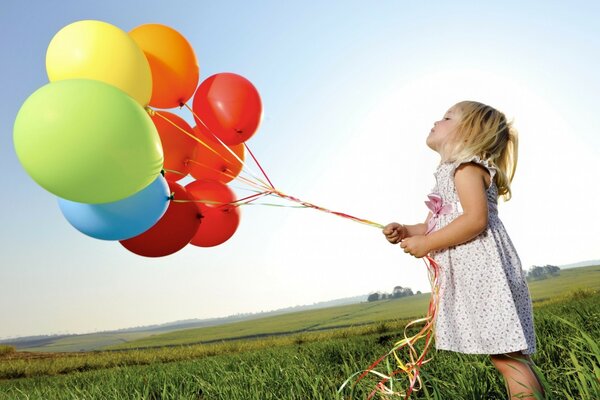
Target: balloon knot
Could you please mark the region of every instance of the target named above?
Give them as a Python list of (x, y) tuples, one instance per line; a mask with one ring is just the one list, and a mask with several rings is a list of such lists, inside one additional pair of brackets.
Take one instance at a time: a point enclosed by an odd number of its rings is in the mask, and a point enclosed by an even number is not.
[(172, 200), (170, 201), (174, 200), (174, 192), (170, 192), (172, 193), (169, 195), (169, 200)]
[(155, 110), (154, 110), (148, 106), (146, 106), (145, 109), (147, 113), (151, 116), (154, 116), (156, 114)]

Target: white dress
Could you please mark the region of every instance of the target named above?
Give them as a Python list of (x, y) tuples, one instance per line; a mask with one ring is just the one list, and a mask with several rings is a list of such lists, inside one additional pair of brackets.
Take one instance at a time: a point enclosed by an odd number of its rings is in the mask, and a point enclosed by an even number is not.
[(498, 191), (493, 179), (496, 171), (494, 166), (477, 156), (461, 162), (441, 163), (434, 174), (437, 182), (433, 190), (444, 207), (438, 207), (439, 214), (434, 213), (431, 228), (435, 230), (441, 229), (463, 213), (454, 184), (454, 172), (461, 163), (472, 162), (484, 166), (489, 172), (493, 182), (487, 190), (488, 210), (488, 226), (481, 234), (467, 242), (430, 253), (440, 267), (440, 299), (435, 327), (436, 348), (470, 354), (499, 354), (520, 351), (524, 354), (535, 353), (535, 338), (532, 307), (528, 288), (518, 255), (502, 223), (498, 217), (497, 206)]

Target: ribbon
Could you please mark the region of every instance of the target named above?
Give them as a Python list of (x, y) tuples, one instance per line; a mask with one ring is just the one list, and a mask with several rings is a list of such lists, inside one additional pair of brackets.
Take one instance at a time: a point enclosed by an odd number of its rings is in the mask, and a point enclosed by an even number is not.
[[(421, 367), (433, 358), (425, 358), (433, 342), (435, 323), (438, 308), (440, 287), (439, 282), (439, 267), (433, 258), (427, 256), (423, 259), (427, 267), (432, 290), (428, 310), (426, 317), (409, 322), (405, 327), (403, 339), (395, 343), (391, 350), (382, 356), (365, 370), (355, 373), (344, 382), (338, 390), (339, 395), (350, 382), (350, 381), (360, 374), (352, 386), (356, 386), (360, 380), (371, 374), (381, 378), (366, 399), (371, 399), (378, 393), (384, 396), (397, 396), (408, 400), (413, 392), (419, 391), (422, 387), (420, 372)], [(389, 359), (396, 363), (398, 368), (386, 374), (374, 369), (385, 360), (389, 371), (390, 367)], [(393, 384), (401, 379), (396, 376), (405, 373), (409, 383), (407, 389), (395, 388)], [(405, 363), (401, 359), (397, 352), (405, 346), (408, 350), (410, 361)], [(408, 328), (418, 324), (425, 324), (420, 331), (412, 336), (407, 335)], [(425, 339), (423, 350), (419, 353), (413, 345), (421, 339)]]

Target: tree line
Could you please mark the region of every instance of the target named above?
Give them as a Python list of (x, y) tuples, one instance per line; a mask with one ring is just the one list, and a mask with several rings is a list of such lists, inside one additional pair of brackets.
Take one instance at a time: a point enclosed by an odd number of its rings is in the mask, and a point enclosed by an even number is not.
[(528, 281), (533, 281), (545, 279), (549, 277), (558, 276), (560, 275), (560, 268), (556, 266), (552, 265), (547, 265), (543, 266), (532, 266), (527, 273), (527, 277), (526, 277)]
[[(399, 298), (403, 297), (412, 296), (415, 294), (410, 288), (405, 288), (401, 286), (395, 286), (391, 293), (377, 292), (369, 294), (368, 298), (368, 302), (378, 301), (381, 300)], [(416, 294), (421, 294), (421, 291), (417, 291)]]

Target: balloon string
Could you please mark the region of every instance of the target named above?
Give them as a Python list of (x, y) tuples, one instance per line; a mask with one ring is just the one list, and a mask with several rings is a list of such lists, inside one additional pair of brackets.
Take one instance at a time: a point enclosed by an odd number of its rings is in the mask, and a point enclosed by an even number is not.
[(191, 202), (198, 203), (207, 204), (215, 206), (236, 206), (245, 205), (261, 197), (264, 197), (270, 193), (266, 191), (264, 192), (256, 193), (252, 195), (230, 202), (225, 203), (223, 202), (207, 200), (198, 199), (192, 200), (172, 200), (173, 202), (180, 203), (184, 203)]
[(158, 116), (185, 134), (189, 137), (201, 144), (205, 147), (210, 151), (218, 156), (222, 157), (218, 152), (205, 143), (199, 138), (184, 129), (159, 112), (147, 106), (146, 110), (150, 116), (154, 116), (154, 115)]
[[(215, 150), (199, 138), (191, 133), (182, 128), (160, 112), (153, 109), (149, 107), (146, 107), (146, 111), (152, 116), (156, 115), (158, 116), (186, 135), (202, 145), (214, 154), (220, 157), (225, 161), (230, 161), (221, 154)], [(249, 174), (259, 181), (261, 187), (267, 187), (265, 183), (255, 176), (249, 169), (246, 163), (243, 162), (228, 146), (223, 143), (217, 138), (222, 145), (244, 166), (249, 170)]]
[(341, 212), (335, 211), (304, 201), (292, 196), (285, 194), (277, 189), (273, 189), (272, 194), (277, 196), (281, 198), (284, 198), (289, 200), (300, 204), (306, 207), (329, 213), (364, 224), (378, 228), (383, 229), (384, 225), (365, 219), (360, 218)]
[(176, 174), (184, 176), (188, 175), (184, 173), (176, 170), (174, 170), (163, 168), (164, 171), (167, 172)]
[(258, 198), (263, 197), (269, 194), (269, 192), (263, 192), (261, 193), (257, 193), (235, 201), (231, 204), (238, 206), (242, 205), (246, 205), (253, 201), (257, 200)]
[(227, 167), (225, 171), (216, 169), (216, 168), (207, 165), (192, 159), (188, 159), (186, 162), (194, 164), (210, 170), (217, 173), (222, 174), (233, 180), (236, 179), (249, 185), (262, 190), (267, 189), (264, 186), (247, 178), (240, 175), (233, 175)]
[[(306, 207), (312, 208), (329, 213), (361, 223), (379, 228), (383, 228), (384, 226), (380, 224), (364, 219), (359, 218), (343, 213), (327, 209), (301, 200), (292, 196), (287, 195), (276, 189), (258, 160), (248, 146), (244, 143), (245, 147), (267, 180), (271, 189), (271, 193), (275, 195), (301, 204)], [(202, 120), (187, 103), (182, 104), (192, 113), (196, 120), (200, 122), (209, 133), (223, 146), (245, 167), (253, 177), (259, 181), (262, 185), (257, 185), (249, 180), (245, 180), (246, 183), (267, 189), (266, 183), (259, 178), (253, 173), (244, 161), (240, 159), (237, 155), (210, 130)]]
[(246, 168), (248, 172), (252, 177), (256, 179), (267, 188), (267, 184), (260, 178), (256, 176), (257, 174), (253, 172), (247, 164), (227, 145), (216, 135), (210, 130), (204, 122), (194, 111), (187, 103), (182, 104), (189, 110), (197, 121), (201, 123), (208, 133), (226, 149), (230, 154), (234, 156), (236, 160), (242, 164), (243, 168)]
[(244, 143), (245, 148), (246, 148), (257, 165), (267, 180), (271, 187), (271, 188), (275, 189), (271, 181), (264, 170), (261, 165), (256, 158), (253, 153), (250, 149), (246, 143)]

